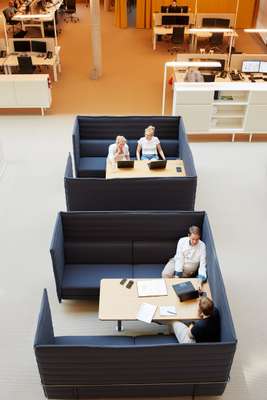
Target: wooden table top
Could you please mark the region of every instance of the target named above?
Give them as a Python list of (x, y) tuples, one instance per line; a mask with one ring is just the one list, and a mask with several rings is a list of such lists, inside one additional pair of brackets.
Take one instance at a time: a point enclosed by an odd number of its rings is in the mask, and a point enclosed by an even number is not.
[[(130, 279), (134, 281), (133, 286), (129, 289), (126, 288), (126, 283), (123, 285), (120, 284), (121, 279), (102, 279), (100, 286), (99, 313), (99, 320), (137, 320), (137, 314), (142, 303), (146, 303), (153, 304), (158, 306), (153, 320), (192, 320), (199, 319), (198, 312), (198, 299), (181, 302), (175, 292), (172, 285), (190, 280), (197, 290), (198, 286), (199, 280), (195, 278), (191, 279), (185, 278), (173, 278), (171, 279), (165, 279), (168, 296), (146, 297), (138, 297), (136, 281), (146, 280), (144, 279)], [(176, 306), (177, 315), (161, 316), (159, 308), (161, 306)], [(210, 289), (208, 283), (203, 284), (203, 291), (207, 292), (208, 297), (211, 298)]]
[[(113, 166), (111, 162), (107, 161), (106, 168), (106, 179), (125, 178), (142, 178), (165, 177), (182, 177), (186, 176), (183, 160), (167, 160), (166, 168), (162, 169), (156, 169), (150, 170), (147, 164), (150, 161), (144, 160), (134, 160), (134, 168), (118, 168)], [(176, 167), (181, 167), (181, 172), (177, 172)]]

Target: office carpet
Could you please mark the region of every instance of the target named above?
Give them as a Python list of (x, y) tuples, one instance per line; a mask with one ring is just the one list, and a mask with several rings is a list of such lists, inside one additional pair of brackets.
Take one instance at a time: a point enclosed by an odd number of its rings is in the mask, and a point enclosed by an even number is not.
[[(57, 301), (49, 251), (49, 246), (57, 211), (65, 210), (63, 176), (67, 154), (71, 149), (72, 116), (55, 116), (51, 117), (2, 117), (0, 121), (1, 140), (6, 160), (6, 168), (0, 180), (0, 237), (1, 249), (0, 312), (1, 318), (0, 397), (4, 400), (44, 400), (40, 384), (32, 346), (42, 291), (44, 287), (48, 288), (56, 335), (83, 335), (117, 334), (114, 322), (100, 322), (97, 317), (97, 302), (64, 301), (61, 305)], [(267, 389), (267, 369), (266, 302), (265, 297), (267, 276), (266, 261), (267, 185), (267, 143), (192, 143), (199, 179), (196, 209), (207, 211), (211, 222), (221, 268), (239, 341), (229, 384), (222, 399), (226, 400), (265, 400)], [(125, 323), (125, 335), (163, 331), (161, 327), (137, 323)]]
[[(89, 9), (84, 4), (77, 4), (77, 14), (81, 21), (77, 23), (65, 23), (62, 17), (59, 17), (59, 27), (63, 30), (59, 37), (59, 43), (61, 50), (62, 73), (57, 83), (53, 83), (52, 92), (53, 101), (49, 114), (72, 114), (76, 113), (107, 114), (161, 114), (164, 62), (175, 59), (175, 55), (169, 55), (168, 48), (172, 47), (171, 42), (158, 42), (156, 51), (152, 51), (152, 30), (130, 28), (126, 29), (119, 29), (114, 26), (114, 13), (102, 11), (101, 19), (103, 75), (101, 80), (94, 81), (89, 79), (92, 64)], [(236, 50), (251, 53), (266, 52), (266, 47), (257, 36), (238, 31), (239, 37), (236, 42)], [(172, 93), (171, 87), (168, 85), (166, 108), (166, 113), (171, 113)], [(34, 36), (40, 36), (40, 32), (36, 28)], [(0, 5), (6, 5), (6, 1), (1, 0)], [(0, 115), (7, 112), (0, 110)], [(43, 72), (47, 72), (45, 68)]]

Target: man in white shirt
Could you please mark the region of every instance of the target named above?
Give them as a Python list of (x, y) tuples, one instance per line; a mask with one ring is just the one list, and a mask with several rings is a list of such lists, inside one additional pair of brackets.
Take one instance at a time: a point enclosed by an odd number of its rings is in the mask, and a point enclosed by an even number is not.
[(119, 161), (129, 160), (130, 158), (129, 151), (129, 147), (128, 147), (126, 138), (123, 136), (118, 136), (116, 137), (116, 141), (115, 143), (110, 145), (109, 147), (108, 156), (108, 160), (112, 162), (113, 163)]
[[(145, 129), (145, 133), (144, 137), (140, 138), (138, 141), (137, 149), (136, 150), (136, 154), (137, 160), (157, 160), (159, 159), (158, 154), (158, 152), (164, 161), (165, 157), (158, 138), (154, 136), (155, 128), (154, 126), (149, 126)], [(141, 154), (142, 151), (142, 156)]]
[(170, 259), (166, 265), (162, 272), (162, 277), (165, 278), (179, 277), (184, 278), (197, 277), (201, 282), (205, 282), (207, 280), (206, 263), (206, 248), (205, 243), (200, 240), (200, 235), (201, 233), (199, 227), (195, 226), (190, 226), (188, 237), (184, 237), (179, 240), (177, 245), (177, 249), (174, 258)]
[(186, 82), (202, 82), (204, 81), (204, 77), (203, 76), (197, 68), (189, 68), (185, 75), (184, 80)]

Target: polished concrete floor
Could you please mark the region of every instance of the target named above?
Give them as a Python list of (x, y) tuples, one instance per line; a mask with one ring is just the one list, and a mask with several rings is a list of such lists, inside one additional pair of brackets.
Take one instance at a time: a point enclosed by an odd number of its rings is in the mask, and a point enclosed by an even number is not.
[[(0, 179), (0, 224), (1, 262), (0, 298), (1, 316), (0, 398), (4, 400), (44, 400), (40, 384), (32, 346), (41, 295), (44, 287), (48, 288), (56, 334), (117, 334), (114, 324), (97, 321), (97, 302), (74, 302), (66, 301), (59, 305), (56, 296), (49, 251), (51, 235), (57, 212), (65, 209), (63, 182), (64, 168), (67, 154), (71, 149), (71, 131), (73, 119), (72, 115), (63, 117), (2, 117), (0, 121), (0, 137), (6, 160), (6, 168)], [(199, 178), (196, 209), (208, 211), (214, 235), (219, 259), (239, 342), (230, 378), (223, 400), (265, 400), (267, 391), (267, 336), (265, 288), (267, 279), (266, 256), (267, 194), (267, 143), (191, 143)], [(159, 328), (130, 322), (126, 327), (125, 334), (155, 331)]]

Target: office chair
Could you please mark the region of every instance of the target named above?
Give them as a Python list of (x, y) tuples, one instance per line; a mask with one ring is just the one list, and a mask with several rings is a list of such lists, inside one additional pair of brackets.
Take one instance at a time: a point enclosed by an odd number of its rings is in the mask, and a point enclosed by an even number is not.
[[(184, 34), (185, 28), (184, 26), (182, 27), (173, 27), (173, 33), (171, 38), (171, 42), (174, 44), (184, 44)], [(175, 46), (167, 50), (171, 53), (171, 54), (179, 52), (180, 50), (183, 51), (183, 46)]]
[(209, 39), (209, 43), (214, 46), (219, 46), (223, 44), (224, 35), (223, 32), (215, 32), (217, 33), (212, 33), (211, 37)]
[(34, 72), (36, 68), (32, 63), (32, 61), (31, 57), (27, 56), (18, 56), (17, 59), (18, 59), (19, 69), (19, 73), (24, 74), (30, 74), (34, 73)]
[(64, 13), (69, 15), (67, 15), (65, 16), (64, 21), (68, 22), (69, 19), (71, 22), (75, 22), (75, 23), (79, 21), (79, 18), (76, 16), (73, 15), (76, 13), (76, 0), (65, 0), (65, 9)]
[(21, 23), (18, 21), (14, 21), (10, 18), (8, 17), (7, 13), (7, 9), (5, 9), (2, 11), (6, 22), (7, 31), (8, 30), (11, 28), (12, 28), (13, 36), (15, 33), (15, 26), (20, 25), (20, 29), (18, 30), (21, 30)]

